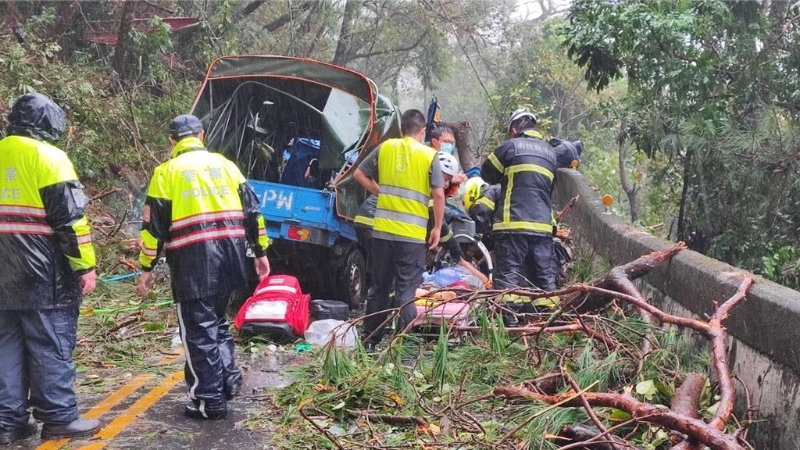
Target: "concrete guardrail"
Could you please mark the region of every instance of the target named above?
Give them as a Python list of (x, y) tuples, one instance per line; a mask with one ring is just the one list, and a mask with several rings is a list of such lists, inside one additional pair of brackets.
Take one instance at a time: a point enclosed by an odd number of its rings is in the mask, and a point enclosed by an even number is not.
[[(729, 336), (729, 353), (731, 369), (750, 391), (752, 406), (758, 409), (758, 421), (751, 426), (749, 436), (759, 450), (800, 450), (800, 293), (757, 276), (756, 281), (744, 302), (734, 309), (725, 323)], [(580, 195), (580, 200), (572, 209), (565, 221), (572, 230), (579, 247), (592, 250), (615, 265), (630, 261), (644, 254), (668, 248), (674, 243), (634, 228), (616, 216), (603, 214), (603, 207), (597, 195), (584, 176), (577, 171), (561, 169), (557, 175), (553, 203), (559, 209), (573, 196)], [(714, 301), (723, 301), (735, 293), (742, 270), (686, 249), (670, 262), (659, 267), (641, 280), (640, 286), (653, 303), (670, 313), (698, 317), (711, 314)], [(736, 415), (741, 419), (746, 408), (742, 385), (736, 382), (737, 394)]]

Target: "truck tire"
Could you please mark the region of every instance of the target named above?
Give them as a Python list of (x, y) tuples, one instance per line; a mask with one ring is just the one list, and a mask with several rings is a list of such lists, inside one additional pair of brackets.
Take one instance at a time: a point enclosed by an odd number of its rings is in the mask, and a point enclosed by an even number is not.
[(334, 286), (337, 299), (349, 305), (351, 309), (358, 309), (365, 302), (366, 286), (366, 264), (364, 255), (357, 245), (350, 245), (340, 258), (336, 267), (334, 282)]

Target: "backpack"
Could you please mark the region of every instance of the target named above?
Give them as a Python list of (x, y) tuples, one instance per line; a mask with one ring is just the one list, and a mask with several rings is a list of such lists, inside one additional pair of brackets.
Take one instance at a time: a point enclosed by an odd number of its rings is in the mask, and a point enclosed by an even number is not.
[(310, 295), (303, 294), (298, 281), (295, 277), (287, 275), (272, 275), (261, 281), (256, 288), (253, 295), (245, 302), (238, 312), (234, 322), (234, 326), (236, 330), (245, 334), (259, 334), (268, 336), (277, 341), (293, 340), (303, 335), (309, 325), (309, 311)]

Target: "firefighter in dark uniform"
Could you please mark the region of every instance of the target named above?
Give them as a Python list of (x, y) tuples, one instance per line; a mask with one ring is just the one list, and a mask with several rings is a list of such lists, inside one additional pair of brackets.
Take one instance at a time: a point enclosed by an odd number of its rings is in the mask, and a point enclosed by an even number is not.
[(227, 417), (227, 402), (241, 390), (241, 373), (234, 360), (234, 344), (225, 313), (232, 293), (247, 284), (246, 252), (248, 243), (255, 256), (256, 272), (261, 280), (269, 275), (270, 267), (266, 255), (268, 240), (256, 196), (235, 164), (219, 154), (210, 152), (203, 145), (204, 134), (200, 120), (193, 115), (182, 115), (174, 119), (170, 126), (171, 158), (155, 169), (148, 190), (143, 216), (141, 262), (143, 272), (138, 287), (139, 295), (147, 294), (152, 268), (163, 252), (170, 268), (173, 298), (177, 306), (180, 332), (186, 354), (185, 376), (192, 404), (185, 407), (185, 416), (197, 419), (222, 419)]
[(491, 234), (494, 212), (496, 203), (500, 200), (500, 184), (490, 185), (479, 177), (474, 177), (467, 180), (463, 200), (465, 210), (470, 217), (476, 224), (476, 232), (485, 237)]
[[(553, 247), (553, 219), (550, 200), (557, 165), (555, 154), (551, 146), (535, 128), (537, 119), (530, 111), (523, 109), (514, 112), (509, 121), (508, 130), (510, 139), (498, 147), (485, 161), (481, 171), (483, 179), (490, 184), (500, 183), (500, 196), (495, 208), (492, 228), (496, 265), (495, 285), (500, 289), (533, 285), (546, 291), (556, 290), (555, 274), (552, 269)], [(508, 295), (503, 299), (511, 303), (513, 308), (522, 312), (534, 312), (535, 308), (527, 297)]]
[[(92, 435), (99, 427), (99, 421), (79, 419), (73, 386), (77, 372), (71, 356), (76, 343), (79, 308), (82, 297), (95, 288), (95, 257), (90, 227), (83, 211), (88, 202), (71, 162), (63, 151), (47, 143), (58, 139), (66, 125), (66, 114), (51, 100), (42, 94), (26, 94), (18, 99), (11, 108), (7, 136), (0, 143), (0, 255), (5, 262), (0, 279), (0, 377), (0, 444), (4, 445), (33, 435), (37, 429), (35, 418), (44, 423), (41, 434), (43, 439)], [(29, 407), (33, 408), (33, 418), (29, 414)]]
[(354, 175), (355, 179), (372, 194), (378, 197), (373, 227), (371, 255), (374, 296), (368, 300), (364, 331), (366, 336), (371, 336), (366, 344), (369, 351), (381, 340), (383, 330), (378, 330), (379, 325), (385, 320), (390, 304), (389, 292), (394, 288), (396, 293), (395, 302), (407, 306), (401, 309), (400, 330), (416, 318), (416, 309), (410, 301), (414, 298), (416, 288), (421, 284), (426, 248), (427, 225), (429, 217), (429, 200), (434, 199), (433, 212), (435, 225), (427, 240), (431, 248), (438, 246), (444, 211), (444, 178), (434, 149), (421, 143), (425, 136), (426, 124), (425, 116), (419, 110), (407, 110), (400, 121), (404, 138), (388, 140), (361, 162)]

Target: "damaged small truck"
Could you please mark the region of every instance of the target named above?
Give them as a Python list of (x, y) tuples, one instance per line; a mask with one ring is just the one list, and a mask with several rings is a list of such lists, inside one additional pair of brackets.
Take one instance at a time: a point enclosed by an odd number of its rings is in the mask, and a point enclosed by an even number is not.
[(400, 137), (400, 110), (387, 98), (378, 94), (375, 83), (358, 72), (314, 60), (277, 56), (229, 56), (218, 59), (212, 63), (192, 107), (192, 113), (202, 120), (206, 133), (205, 146), (235, 161), (259, 197), (268, 235), (272, 241), (269, 254), (274, 273), (293, 274), (314, 297), (340, 300), (355, 308), (366, 299), (366, 267), (364, 250), (357, 242), (352, 219), (367, 194), (354, 180), (352, 174), (360, 161), (386, 139)]

